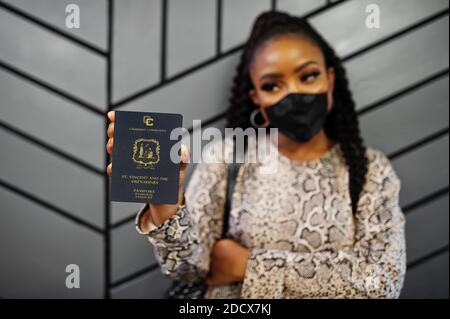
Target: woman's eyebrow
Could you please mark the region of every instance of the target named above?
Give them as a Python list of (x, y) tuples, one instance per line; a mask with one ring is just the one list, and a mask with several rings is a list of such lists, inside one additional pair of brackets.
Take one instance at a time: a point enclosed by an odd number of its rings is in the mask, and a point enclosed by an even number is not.
[[(260, 81), (261, 80), (265, 78), (278, 78), (283, 77), (283, 74), (281, 73), (266, 73), (260, 77)], [(304, 68), (311, 64), (318, 64), (318, 62), (314, 61), (308, 61), (295, 68), (294, 71), (296, 73), (300, 71)]]
[(314, 61), (309, 61), (305, 63), (304, 63), (296, 68), (294, 70), (295, 74), (296, 73), (300, 71), (304, 68), (312, 64), (319, 64), (318, 62)]

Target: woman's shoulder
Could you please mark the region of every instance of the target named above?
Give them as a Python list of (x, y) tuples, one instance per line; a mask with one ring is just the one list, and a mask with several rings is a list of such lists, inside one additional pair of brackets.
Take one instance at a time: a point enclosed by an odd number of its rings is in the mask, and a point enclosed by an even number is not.
[(380, 168), (378, 169), (386, 168), (391, 164), (389, 159), (385, 153), (381, 150), (377, 148), (368, 146), (370, 147), (366, 147), (366, 156), (368, 160), (368, 164), (373, 166), (373, 168)]
[(368, 169), (366, 177), (366, 181), (363, 188), (358, 205), (362, 205), (358, 215), (362, 220), (366, 220), (366, 225), (370, 225), (370, 229), (385, 229), (385, 227), (391, 228), (403, 225), (405, 220), (404, 216), (400, 207), (400, 199), (401, 181), (397, 175), (391, 162), (382, 150), (371, 147), (366, 147), (366, 154), (368, 161)]
[(367, 180), (371, 182), (381, 186), (384, 188), (389, 184), (394, 185), (392, 186), (400, 188), (400, 180), (391, 161), (382, 150), (374, 147), (366, 147), (367, 169)]

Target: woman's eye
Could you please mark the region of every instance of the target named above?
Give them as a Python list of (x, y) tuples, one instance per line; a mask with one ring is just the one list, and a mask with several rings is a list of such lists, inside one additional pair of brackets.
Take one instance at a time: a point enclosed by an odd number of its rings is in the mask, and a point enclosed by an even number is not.
[(278, 85), (274, 83), (266, 83), (261, 86), (261, 90), (269, 92), (271, 92), (275, 91), (278, 87)]
[(315, 80), (320, 74), (320, 72), (319, 71), (316, 71), (309, 73), (302, 76), (301, 79), (302, 82), (311, 82)]

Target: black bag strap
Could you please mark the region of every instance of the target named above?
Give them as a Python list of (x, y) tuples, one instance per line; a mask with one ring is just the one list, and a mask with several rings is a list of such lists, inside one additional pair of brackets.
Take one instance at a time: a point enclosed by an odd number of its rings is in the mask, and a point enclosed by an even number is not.
[[(227, 190), (225, 202), (224, 214), (223, 223), (222, 234), (221, 238), (226, 238), (229, 226), (229, 219), (232, 201), (232, 198), (235, 187), (237, 176), (242, 163), (238, 163), (238, 155), (235, 159), (232, 155), (233, 160), (227, 167), (228, 171), (227, 180)], [(233, 137), (233, 155), (236, 148), (236, 141)], [(244, 150), (244, 154), (246, 153), (247, 143), (245, 143)]]
[(227, 189), (227, 190), (225, 206), (224, 213), (223, 225), (222, 234), (222, 238), (225, 238), (228, 230), (229, 222), (229, 217), (231, 208), (232, 198), (236, 182), (236, 179), (239, 172), (239, 169), (241, 165), (241, 163), (236, 163), (234, 162), (229, 164), (228, 165)]

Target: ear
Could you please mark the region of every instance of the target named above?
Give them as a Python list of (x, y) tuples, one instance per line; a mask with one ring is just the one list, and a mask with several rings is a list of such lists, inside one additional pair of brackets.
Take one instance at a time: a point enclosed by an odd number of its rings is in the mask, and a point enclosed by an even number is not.
[(249, 97), (255, 105), (259, 106), (260, 105), (258, 96), (257, 95), (257, 94), (255, 89), (251, 89), (250, 91), (249, 89), (248, 95)]
[(332, 109), (334, 102), (333, 94), (335, 86), (335, 69), (332, 67), (331, 66), (328, 70), (328, 78), (329, 86), (327, 94), (328, 96), (328, 111), (330, 111)]

